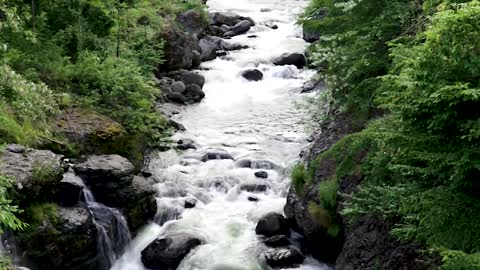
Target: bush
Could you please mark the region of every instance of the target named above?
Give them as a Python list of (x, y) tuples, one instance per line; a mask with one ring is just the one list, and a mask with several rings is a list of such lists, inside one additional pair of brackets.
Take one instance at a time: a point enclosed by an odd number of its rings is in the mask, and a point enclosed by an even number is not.
[(303, 191), (304, 184), (307, 182), (305, 171), (305, 168), (302, 163), (301, 165), (299, 162), (294, 168), (291, 174), (292, 182), (296, 191), (301, 194)]

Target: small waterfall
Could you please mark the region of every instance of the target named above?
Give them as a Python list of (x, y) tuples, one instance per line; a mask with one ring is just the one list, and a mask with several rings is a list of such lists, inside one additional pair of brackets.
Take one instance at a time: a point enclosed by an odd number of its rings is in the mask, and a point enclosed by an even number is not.
[(117, 258), (124, 250), (130, 241), (131, 237), (127, 222), (121, 213), (116, 209), (108, 207), (100, 203), (96, 202), (93, 193), (86, 186), (83, 190), (83, 196), (87, 207), (92, 214), (93, 220), (98, 232), (97, 248), (98, 256), (97, 255), (98, 260), (96, 269), (109, 269), (113, 264)]

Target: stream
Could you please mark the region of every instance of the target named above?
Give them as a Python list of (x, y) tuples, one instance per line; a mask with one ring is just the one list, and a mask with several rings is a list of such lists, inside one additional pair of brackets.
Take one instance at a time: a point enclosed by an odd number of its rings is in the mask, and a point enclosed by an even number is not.
[[(299, 70), (293, 66), (273, 66), (272, 59), (284, 53), (303, 52), (308, 45), (302, 38), (301, 28), (294, 24), (298, 15), (308, 5), (308, 0), (209, 0), (209, 12), (228, 11), (253, 18), (256, 24), (248, 33), (232, 38), (229, 42), (249, 45), (248, 49), (230, 52), (227, 56), (202, 63), (200, 72), (207, 79), (204, 88), (207, 97), (200, 103), (183, 108), (172, 118), (186, 126), (186, 131), (175, 133), (174, 140), (189, 139), (195, 142), (197, 149), (191, 149), (179, 154), (173, 151), (162, 153), (150, 163), (150, 169), (156, 182), (159, 209), (156, 220), (142, 229), (128, 246), (126, 251), (116, 262), (110, 270), (145, 270), (141, 260), (141, 251), (156, 238), (181, 233), (187, 233), (202, 239), (206, 243), (194, 249), (183, 261), (177, 269), (184, 270), (242, 270), (269, 269), (259, 258), (264, 247), (255, 233), (255, 226), (262, 216), (270, 212), (282, 213), (290, 183), (289, 174), (301, 150), (307, 145), (305, 129), (305, 114), (296, 104), (305, 97), (299, 92), (302, 84), (314, 75), (314, 70)], [(265, 74), (263, 80), (251, 83), (240, 76), (241, 72), (251, 68), (257, 68)], [(326, 270), (327, 266), (307, 256), (304, 264), (295, 269), (311, 270), (315, 269)], [(202, 161), (204, 156), (229, 157), (234, 159), (217, 159)], [(185, 209), (185, 200), (197, 202), (194, 208)], [(264, 171), (269, 174), (266, 179), (256, 177), (255, 172)], [(266, 27), (268, 23), (278, 25), (276, 30)], [(248, 38), (254, 34), (257, 38)]]

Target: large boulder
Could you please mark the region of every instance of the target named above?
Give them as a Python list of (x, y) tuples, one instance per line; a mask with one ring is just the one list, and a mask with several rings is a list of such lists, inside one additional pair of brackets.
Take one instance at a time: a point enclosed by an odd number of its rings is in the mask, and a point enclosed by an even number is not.
[(255, 231), (259, 235), (263, 235), (267, 237), (270, 237), (278, 235), (290, 235), (290, 230), (288, 222), (282, 214), (272, 212), (267, 214), (261, 218), (257, 224)]
[(98, 267), (100, 263), (97, 256), (97, 230), (89, 211), (80, 207), (68, 208), (61, 207), (53, 210), (56, 213), (50, 213), (51, 216), (43, 216), (43, 220), (38, 220), (30, 225), (26, 230), (17, 233), (16, 238), (20, 247), (25, 252), (21, 254), (30, 260), (40, 269), (62, 270), (67, 269), (90, 270), (91, 269), (109, 269)]
[(165, 30), (157, 35), (157, 39), (164, 42), (164, 54), (165, 62), (159, 68), (160, 71), (165, 70), (188, 69), (194, 67), (195, 59), (196, 56), (194, 51), (200, 52), (200, 48), (198, 44), (198, 40), (191, 35), (181, 30), (176, 27), (165, 27)]
[(273, 268), (289, 268), (297, 266), (303, 262), (305, 258), (301, 252), (295, 248), (291, 247), (286, 248), (272, 249), (264, 253), (265, 258), (268, 265)]
[(71, 107), (64, 110), (53, 122), (54, 130), (58, 133), (67, 138), (70, 143), (75, 145), (75, 149), (81, 153), (88, 153), (109, 154), (119, 150), (119, 146), (123, 145), (122, 141), (125, 141), (126, 132), (120, 124), (112, 119), (91, 110), (74, 107)]
[(190, 252), (194, 248), (202, 244), (202, 241), (189, 235), (176, 235), (158, 239), (153, 242), (144, 249), (141, 253), (141, 260), (146, 267), (153, 270), (175, 270), (181, 262)]
[(220, 49), (218, 44), (217, 43), (210, 40), (203, 38), (205, 39), (201, 39), (199, 44), (201, 48), (201, 55), (202, 61), (209, 61), (215, 59), (217, 56), (217, 51)]
[(111, 207), (118, 208), (123, 212), (132, 231), (136, 230), (148, 220), (153, 218), (156, 212), (157, 207), (153, 189), (144, 178), (133, 175), (133, 165), (126, 159), (117, 155), (105, 155), (103, 156), (91, 156), (86, 160), (73, 166), (75, 171), (85, 182), (89, 186), (97, 201)]
[(186, 86), (193, 84), (198, 85), (202, 89), (205, 83), (205, 79), (204, 76), (196, 72), (192, 71), (183, 70), (179, 70), (177, 71), (171, 72), (167, 74), (170, 77), (176, 80), (177, 81), (183, 82)]
[(233, 26), (231, 30), (232, 31), (237, 34), (237, 35), (246, 33), (250, 29), (252, 25), (250, 21), (246, 20), (242, 20)]
[(197, 10), (188, 10), (184, 12), (177, 15), (176, 21), (179, 23), (184, 30), (199, 37), (203, 34), (206, 29), (208, 25), (208, 23), (205, 19), (201, 12)]
[(19, 145), (12, 144), (7, 146), (3, 153), (0, 153), (0, 174), (10, 177), (15, 180), (15, 188), (16, 198), (19, 202), (21, 206), (28, 205), (32, 202), (54, 201), (57, 197), (64, 170), (62, 163), (62, 156), (57, 155), (50, 151), (27, 148)]
[(263, 79), (263, 74), (260, 70), (256, 69), (250, 69), (243, 72), (242, 73), (242, 77), (243, 77), (249, 81), (259, 81)]
[(183, 94), (186, 98), (186, 102), (189, 103), (195, 103), (199, 102), (205, 97), (205, 93), (202, 91), (201, 87), (195, 84), (189, 84), (191, 85), (187, 85), (185, 90), (183, 93)]
[(112, 191), (116, 191), (129, 186), (132, 182), (134, 175), (134, 166), (125, 158), (118, 155), (93, 155), (88, 157), (85, 161), (75, 164), (74, 167), (75, 172), (80, 176), (91, 189), (99, 201), (108, 205), (112, 204), (111, 197), (115, 194), (111, 194)]
[(63, 206), (76, 206), (79, 202), (83, 193), (84, 188), (86, 187), (81, 178), (77, 176), (73, 173), (69, 172), (64, 174), (62, 181), (60, 182), (59, 193), (59, 204)]
[(304, 67), (306, 64), (306, 59), (304, 55), (299, 53), (285, 53), (279, 57), (274, 59), (273, 63), (276, 65), (280, 66), (287, 65), (293, 65), (300, 69)]

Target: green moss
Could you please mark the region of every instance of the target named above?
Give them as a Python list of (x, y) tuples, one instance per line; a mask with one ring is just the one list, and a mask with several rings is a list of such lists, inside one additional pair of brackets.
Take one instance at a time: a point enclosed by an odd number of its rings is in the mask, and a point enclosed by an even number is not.
[(55, 182), (62, 178), (63, 173), (62, 169), (58, 166), (53, 166), (49, 164), (36, 164), (32, 169), (31, 173), (32, 173), (31, 179), (33, 184), (38, 185), (44, 185), (51, 182)]
[(51, 203), (42, 203), (44, 204), (35, 203), (27, 208), (24, 213), (25, 219), (30, 225), (27, 231), (35, 231), (37, 226), (43, 225), (47, 221), (53, 225), (58, 222), (58, 205)]
[(292, 171), (291, 176), (292, 182), (295, 189), (298, 194), (302, 194), (304, 186), (307, 181), (305, 171), (305, 166), (302, 164), (300, 163), (296, 165)]

